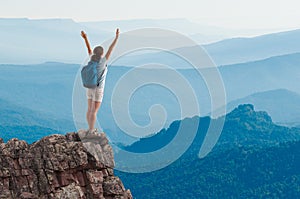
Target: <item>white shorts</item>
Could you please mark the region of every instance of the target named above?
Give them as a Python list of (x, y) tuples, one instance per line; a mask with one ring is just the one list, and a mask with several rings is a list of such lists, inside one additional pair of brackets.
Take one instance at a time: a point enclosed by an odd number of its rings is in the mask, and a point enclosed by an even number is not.
[(92, 101), (101, 102), (102, 102), (104, 92), (104, 88), (100, 87), (95, 87), (97, 88), (88, 88), (86, 93), (87, 97), (87, 99), (92, 99)]

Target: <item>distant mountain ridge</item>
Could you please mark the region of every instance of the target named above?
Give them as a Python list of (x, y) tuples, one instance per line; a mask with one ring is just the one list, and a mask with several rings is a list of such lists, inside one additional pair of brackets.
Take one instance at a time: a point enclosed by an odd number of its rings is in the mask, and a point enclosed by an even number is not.
[(236, 99), (242, 98), (249, 95), (254, 93), (261, 92), (269, 90), (282, 89), (286, 89), (295, 92), (300, 93), (300, 89), (298, 85), (294, 83), (300, 81), (300, 75), (298, 75), (300, 71), (299, 62), (300, 64), (300, 53), (295, 53), (293, 54), (277, 56), (270, 58), (252, 62), (229, 65), (219, 67), (219, 70), (222, 76), (225, 85), (227, 96), (229, 102)]
[[(0, 29), (1, 27), (0, 37), (6, 39), (1, 41), (1, 47), (0, 51), (1, 57), (1, 64), (7, 63), (20, 64), (35, 64), (50, 61), (73, 63), (81, 63), (84, 59), (86, 55), (85, 47), (80, 35), (80, 31), (83, 30), (89, 32), (90, 40), (94, 43), (101, 43), (99, 39), (107, 39), (109, 34), (103, 30), (100, 32), (82, 25), (70, 19), (47, 19), (33, 20), (25, 18), (8, 19), (4, 18), (0, 18)], [(18, 56), (14, 55), (18, 54)]]
[(242, 104), (249, 103), (255, 106), (257, 110), (263, 110), (269, 113), (272, 117), (274, 122), (284, 125), (290, 125), (292, 126), (300, 124), (300, 94), (290, 91), (286, 89), (275, 89), (277, 90), (272, 90), (261, 92), (255, 93), (240, 99), (235, 100), (228, 103), (226, 108), (227, 112), (232, 111), (237, 105)]
[[(53, 61), (71, 63), (80, 63), (86, 58), (86, 52), (83, 41), (80, 37), (80, 30), (86, 30), (92, 45), (100, 44), (107, 39), (113, 37), (115, 28), (121, 26), (125, 31), (140, 28), (151, 27), (171, 29), (190, 37), (198, 42), (205, 43), (213, 43), (204, 46), (209, 53), (218, 65), (222, 65), (257, 60), (273, 56), (292, 53), (299, 52), (299, 30), (274, 33), (270, 35), (271, 30), (233, 30), (199, 24), (183, 19), (175, 19), (153, 20), (149, 19), (112, 21), (86, 22), (77, 22), (71, 19), (41, 19), (13, 18), (0, 18), (0, 29), (1, 27), (0, 38), (7, 38), (1, 41), (1, 63), (27, 64), (40, 63), (48, 61)], [(256, 35), (267, 34), (262, 36), (251, 38), (239, 38), (219, 41), (228, 38), (233, 38), (239, 36)], [(214, 43), (216, 40), (221, 42)], [(13, 56), (18, 53), (18, 56)]]
[[(292, 31), (275, 33), (271, 34), (248, 38), (240, 38), (228, 39), (215, 43), (199, 46), (190, 46), (173, 49), (171, 51), (180, 54), (188, 54), (196, 60), (200, 59), (197, 53), (199, 48), (203, 48), (207, 53), (215, 64), (217, 66), (227, 66), (241, 64), (250, 64), (253, 62), (259, 62), (265, 60), (287, 56), (300, 53), (300, 29)], [(162, 52), (156, 52), (154, 53), (150, 53), (122, 58), (119, 64), (130, 66), (145, 64), (145, 60), (155, 60), (159, 63), (163, 63), (171, 66), (175, 68), (189, 68), (189, 63), (184, 62), (182, 58), (178, 56), (171, 56), (170, 53)]]
[(300, 52), (300, 29), (295, 30), (270, 34), (269, 34), (251, 38), (239, 38), (227, 39), (213, 44), (205, 45), (204, 47), (217, 65), (226, 65), (238, 63), (242, 63), (251, 61), (255, 60), (259, 60), (281, 55), (296, 53)]
[[(300, 129), (284, 127), (274, 124), (270, 116), (265, 111), (255, 111), (253, 105), (249, 104), (240, 105), (225, 116), (225, 122), (223, 130), (218, 142), (218, 145), (224, 148), (225, 146), (229, 147), (241, 145), (246, 146), (251, 146), (253, 145), (260, 146), (269, 145), (267, 146), (275, 145), (281, 142), (284, 142), (300, 140)], [(192, 123), (199, 120), (199, 128), (193, 144), (199, 147), (202, 143), (208, 129), (210, 123), (214, 122), (214, 120), (208, 117), (197, 118), (199, 117), (194, 117), (192, 118), (187, 118), (178, 121), (174, 121), (167, 129), (163, 129), (155, 135), (143, 138), (128, 146), (124, 146), (126, 150), (137, 152), (148, 152), (157, 150), (171, 141), (177, 133), (181, 123)]]

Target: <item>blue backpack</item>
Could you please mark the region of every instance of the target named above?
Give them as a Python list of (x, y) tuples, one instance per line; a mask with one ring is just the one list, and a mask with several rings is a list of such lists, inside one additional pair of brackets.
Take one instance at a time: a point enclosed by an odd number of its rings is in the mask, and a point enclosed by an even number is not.
[(89, 61), (88, 64), (83, 67), (81, 71), (81, 75), (83, 86), (87, 88), (95, 88), (99, 85), (98, 76), (98, 72), (97, 67), (99, 63), (100, 62), (94, 61)]

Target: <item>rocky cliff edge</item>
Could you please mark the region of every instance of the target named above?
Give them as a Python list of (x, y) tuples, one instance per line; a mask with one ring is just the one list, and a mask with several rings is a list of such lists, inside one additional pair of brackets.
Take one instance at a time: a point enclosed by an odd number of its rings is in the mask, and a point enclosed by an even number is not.
[(29, 144), (24, 141), (16, 139), (12, 139), (5, 143), (0, 137), (0, 198), (11, 199), (50, 199), (55, 198), (64, 199), (91, 199), (102, 198), (131, 199), (132, 197), (130, 190), (125, 190), (123, 183), (113, 172), (114, 162), (112, 149), (104, 133), (100, 133), (96, 138), (86, 139), (82, 139), (83, 130), (76, 133), (69, 133), (65, 135), (53, 135), (47, 136), (34, 143)]

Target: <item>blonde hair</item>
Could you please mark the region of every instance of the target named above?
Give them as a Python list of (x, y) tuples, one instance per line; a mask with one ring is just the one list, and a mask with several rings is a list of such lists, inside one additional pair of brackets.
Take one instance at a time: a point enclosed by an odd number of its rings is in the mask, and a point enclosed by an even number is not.
[(102, 55), (103, 55), (103, 51), (104, 51), (102, 46), (98, 46), (93, 49), (93, 54), (91, 58), (92, 61), (99, 61), (100, 60)]

